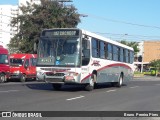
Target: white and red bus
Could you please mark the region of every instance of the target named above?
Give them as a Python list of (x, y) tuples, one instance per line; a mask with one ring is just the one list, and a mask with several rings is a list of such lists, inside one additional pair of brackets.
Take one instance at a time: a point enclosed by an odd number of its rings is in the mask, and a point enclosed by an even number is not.
[(133, 62), (134, 58), (134, 53), (133, 48), (127, 46), (120, 43), (101, 36), (81, 29), (73, 28), (58, 28), (54, 29), (46, 29), (42, 31), (39, 41), (38, 46), (37, 52), (38, 56), (37, 61), (37, 80), (43, 80), (48, 83), (52, 84), (55, 90), (59, 90), (64, 84), (84, 84), (86, 90), (92, 90), (97, 83), (101, 83), (110, 82), (112, 85), (120, 87), (123, 83), (128, 81), (133, 78), (134, 68)]

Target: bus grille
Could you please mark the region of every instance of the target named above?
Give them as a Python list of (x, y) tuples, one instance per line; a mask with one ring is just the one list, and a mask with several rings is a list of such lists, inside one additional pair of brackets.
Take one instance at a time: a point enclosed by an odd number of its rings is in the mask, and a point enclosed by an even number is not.
[(64, 76), (66, 74), (62, 73), (55, 73), (55, 74), (51, 72), (47, 72), (46, 75), (49, 76)]

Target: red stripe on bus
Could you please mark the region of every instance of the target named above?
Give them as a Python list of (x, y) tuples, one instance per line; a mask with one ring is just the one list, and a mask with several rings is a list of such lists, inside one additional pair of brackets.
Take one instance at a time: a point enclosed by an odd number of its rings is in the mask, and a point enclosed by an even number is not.
[(125, 64), (119, 63), (115, 64), (111, 64), (103, 67), (97, 70), (98, 71), (100, 71), (107, 68), (112, 67), (118, 66), (128, 68), (126, 69), (131, 69), (131, 67)]
[[(133, 69), (131, 67), (125, 64), (119, 63), (115, 64), (111, 64), (103, 67), (97, 70), (98, 72), (110, 67), (118, 66), (127, 68), (128, 69)], [(85, 78), (84, 77), (81, 81), (82, 84), (82, 80), (83, 81), (89, 78), (92, 74), (87, 75)]]

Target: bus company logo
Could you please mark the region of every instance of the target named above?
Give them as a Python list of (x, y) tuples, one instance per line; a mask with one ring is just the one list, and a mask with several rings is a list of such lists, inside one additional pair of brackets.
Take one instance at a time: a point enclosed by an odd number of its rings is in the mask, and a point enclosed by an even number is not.
[(100, 61), (94, 60), (92, 64), (90, 65), (95, 66), (101, 66), (100, 63)]
[(42, 117), (42, 114), (38, 112), (33, 112), (35, 113), (29, 112), (1, 112), (0, 117), (8, 118), (11, 117), (22, 117), (20, 118), (27, 117)]
[(2, 117), (12, 117), (11, 112), (2, 112), (1, 115), (2, 113)]

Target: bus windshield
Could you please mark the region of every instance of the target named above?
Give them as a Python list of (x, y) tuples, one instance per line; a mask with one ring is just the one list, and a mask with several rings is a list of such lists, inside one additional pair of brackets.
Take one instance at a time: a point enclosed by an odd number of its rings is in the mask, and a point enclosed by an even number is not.
[(41, 37), (39, 43), (39, 49), (38, 56), (37, 65), (45, 65), (62, 66), (79, 66), (80, 64), (80, 39), (77, 37), (54, 37), (56, 38), (50, 37)]
[(22, 66), (24, 61), (23, 59), (17, 58), (10, 58), (10, 65), (13, 66)]
[(8, 64), (8, 55), (2, 54), (0, 54), (0, 64)]

